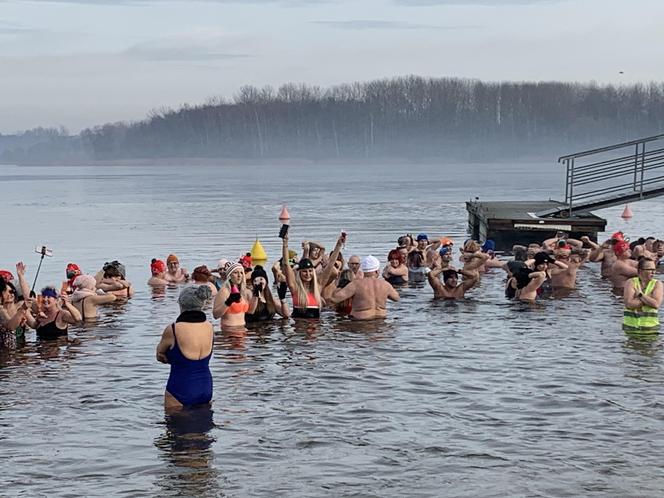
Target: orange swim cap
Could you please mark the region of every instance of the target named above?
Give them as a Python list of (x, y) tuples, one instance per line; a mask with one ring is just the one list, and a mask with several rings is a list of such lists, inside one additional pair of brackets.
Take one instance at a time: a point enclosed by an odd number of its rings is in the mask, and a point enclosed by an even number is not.
[(167, 258), (166, 263), (168, 264), (175, 263), (179, 263), (179, 261), (176, 255), (172, 254), (170, 254)]

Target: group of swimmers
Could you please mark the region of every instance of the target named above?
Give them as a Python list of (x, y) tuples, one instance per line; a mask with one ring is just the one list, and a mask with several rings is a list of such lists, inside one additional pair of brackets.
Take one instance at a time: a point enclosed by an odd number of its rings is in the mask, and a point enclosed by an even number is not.
[[(531, 302), (546, 294), (555, 295), (575, 288), (579, 268), (587, 262), (600, 262), (602, 275), (624, 299), (624, 326), (627, 331), (656, 332), (659, 325), (658, 312), (663, 296), (662, 283), (654, 278), (656, 268), (664, 256), (664, 242), (651, 237), (630, 242), (618, 231), (600, 245), (585, 237), (572, 239), (562, 232), (540, 244), (513, 247), (514, 259), (504, 261), (496, 255), (493, 241), (466, 240), (461, 248), (458, 263), (454, 261), (454, 241), (446, 236), (431, 240), (427, 234), (403, 235), (387, 256), (387, 263), (382, 269), (379, 259), (371, 255), (360, 257), (354, 254), (346, 261), (341, 253), (348, 236), (343, 231), (329, 254), (319, 242), (303, 241), (301, 259), (289, 246), (288, 233), (283, 236), (281, 258), (271, 266), (273, 286), (263, 265), (255, 265), (249, 253), (234, 261), (220, 260), (216, 268), (197, 266), (190, 275), (173, 253), (164, 261), (154, 258), (150, 264), (151, 276), (147, 283), (154, 288), (184, 284), (178, 299), (180, 314), (175, 322), (165, 328), (157, 349), (157, 360), (172, 366), (164, 401), (168, 408), (209, 402), (212, 394), (212, 380), (208, 365), (212, 353), (213, 329), (204, 310), (211, 306), (213, 318), (220, 320), (221, 329), (243, 329), (249, 323), (285, 318), (317, 320), (325, 307), (357, 320), (384, 318), (387, 312), (387, 302), (400, 300), (398, 289), (410, 282), (428, 282), (435, 299), (460, 300), (494, 269), (506, 271), (505, 295), (510, 299)], [(44, 287), (36, 297), (27, 284), (23, 262), (16, 265), (17, 280), (8, 270), (0, 270), (0, 345), (19, 342), (28, 327), (35, 329), (38, 339), (50, 339), (65, 335), (69, 326), (96, 317), (98, 306), (132, 298), (134, 289), (121, 262), (106, 263), (95, 275), (84, 274), (75, 263), (66, 267), (66, 278), (59, 290), (52, 286)], [(286, 299), (290, 292), (291, 304)]]

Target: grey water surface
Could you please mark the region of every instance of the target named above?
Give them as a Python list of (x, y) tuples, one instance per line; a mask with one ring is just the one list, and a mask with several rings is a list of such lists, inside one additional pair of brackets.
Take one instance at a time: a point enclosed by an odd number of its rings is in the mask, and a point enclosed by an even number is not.
[[(272, 261), (279, 257), (278, 213), (284, 202), (291, 212), (291, 240), (314, 239), (331, 248), (341, 228), (349, 233), (345, 254), (374, 254), (383, 261), (399, 235), (408, 232), (452, 236), (458, 244), (464, 239), (467, 219), (463, 202), (476, 196), (488, 200), (561, 198), (563, 171), (554, 161), (542, 164), (210, 166), (154, 167), (0, 167), (1, 209), (0, 268), (10, 268), (22, 258), (32, 280), (38, 261), (34, 246), (48, 243), (55, 255), (46, 259), (37, 285), (60, 284), (70, 260), (92, 273), (114, 258), (125, 263), (137, 295), (127, 304), (103, 309), (98, 324), (71, 328), (68, 339), (37, 343), (33, 331), (19, 350), (0, 353), (0, 496), (396, 496), (661, 496), (664, 489), (664, 354), (660, 338), (630, 338), (621, 331), (622, 308), (592, 263), (581, 271), (579, 289), (569, 298), (524, 306), (505, 301), (501, 272), (489, 273), (463, 303), (432, 302), (432, 290), (421, 284), (401, 289), (401, 302), (391, 305), (386, 321), (359, 324), (326, 312), (319, 323), (280, 321), (243, 333), (217, 333), (211, 365), (215, 389), (212, 411), (202, 409), (166, 418), (162, 405), (168, 367), (155, 361), (154, 349), (165, 326), (177, 317), (177, 288), (154, 294), (146, 286), (149, 259), (176, 253), (186, 268), (241, 256), (258, 236)], [(663, 200), (633, 204), (634, 220), (622, 221), (619, 207), (597, 212), (609, 221), (608, 230), (622, 229), (631, 235), (662, 234)]]

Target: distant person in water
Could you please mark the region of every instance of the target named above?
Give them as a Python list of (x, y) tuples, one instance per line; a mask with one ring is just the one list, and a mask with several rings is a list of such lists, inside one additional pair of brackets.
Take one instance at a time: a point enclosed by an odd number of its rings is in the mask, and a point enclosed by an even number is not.
[(405, 264), (404, 257), (398, 249), (393, 249), (388, 254), (388, 264), (384, 267), (382, 275), (385, 280), (392, 285), (404, 285), (408, 283), (408, 276), (409, 272), (408, 268)]
[(279, 296), (279, 301), (275, 301), (268, 283), (268, 276), (263, 267), (258, 265), (253, 268), (251, 275), (252, 295), (249, 301), (249, 308), (245, 316), (245, 322), (250, 323), (272, 320), (276, 314), (287, 319), (289, 316), (289, 308), (285, 300), (285, 286), (280, 289), (284, 290), (278, 290)]
[(167, 258), (166, 263), (167, 267), (167, 271), (165, 275), (166, 280), (171, 283), (181, 283), (187, 281), (189, 278), (186, 268), (180, 267), (179, 259), (176, 255), (170, 254)]
[[(463, 299), (466, 292), (475, 286), (479, 281), (479, 275), (477, 270), (458, 270), (448, 269), (444, 270), (439, 267), (431, 271), (428, 275), (428, 281), (434, 292), (434, 299), (443, 299), (450, 300)], [(462, 275), (465, 279), (460, 283), (457, 275)]]
[(61, 336), (66, 336), (68, 332), (68, 326), (79, 323), (82, 318), (81, 314), (71, 303), (68, 295), (59, 296), (57, 290), (53, 287), (46, 287), (41, 291), (40, 298), (41, 296), (38, 314), (35, 318), (31, 313), (27, 312), (27, 324), (36, 330), (37, 337), (41, 339), (54, 339)]
[(638, 261), (638, 275), (627, 280), (625, 284), (623, 296), (625, 309), (624, 310), (623, 327), (626, 332), (653, 333), (659, 331), (659, 324), (658, 311), (661, 306), (664, 295), (662, 282), (655, 279), (656, 265), (654, 259), (642, 257)]
[(162, 333), (162, 337), (156, 349), (156, 357), (159, 362), (172, 365), (164, 397), (165, 409), (174, 409), (211, 403), (213, 391), (213, 382), (209, 367), (213, 344), (213, 327), (202, 310), (203, 306), (211, 297), (211, 289), (206, 286), (194, 286), (183, 288), (178, 299), (180, 314), (174, 323), (167, 326)]
[(211, 281), (213, 277), (211, 272), (206, 265), (202, 265), (194, 269), (191, 276), (192, 284), (197, 285), (202, 285), (207, 286), (210, 288), (213, 298), (218, 293), (217, 289), (214, 283)]
[(79, 275), (73, 282), (74, 291), (70, 298), (73, 305), (80, 313), (83, 321), (89, 320), (93, 320), (97, 318), (97, 309), (99, 305), (108, 304), (116, 301), (117, 297), (111, 293), (105, 293), (101, 290), (99, 295), (96, 290), (96, 282), (94, 277), (90, 275)]
[(616, 260), (611, 267), (609, 277), (613, 285), (615, 291), (619, 291), (622, 292), (626, 281), (638, 275), (637, 262), (631, 259), (631, 251), (627, 242), (621, 239), (612, 246), (616, 257)]
[(156, 259), (152, 259), (150, 264), (151, 276), (147, 283), (149, 285), (155, 287), (163, 287), (169, 284), (169, 281), (165, 278), (166, 270), (166, 264), (162, 260)]
[(363, 278), (363, 274), (361, 270), (361, 266), (360, 257), (356, 255), (351, 255), (347, 261), (348, 269), (352, 271), (353, 275), (353, 279)]
[(103, 277), (96, 287), (106, 292), (115, 294), (117, 298), (123, 299), (121, 298), (127, 299), (133, 297), (133, 288), (131, 283), (126, 278), (124, 272), (124, 266), (114, 264), (104, 265), (103, 273)]
[(228, 262), (224, 269), (227, 279), (224, 285), (215, 297), (213, 305), (213, 317), (221, 319), (221, 328), (236, 327), (243, 327), (245, 324), (245, 315), (249, 308), (249, 301), (251, 298), (251, 292), (247, 288), (244, 268), (238, 263)]
[(364, 278), (354, 280), (344, 287), (336, 290), (332, 296), (331, 300), (333, 304), (340, 303), (348, 299), (352, 299), (352, 305), (351, 318), (359, 320), (368, 320), (386, 317), (387, 312), (386, 308), (387, 300), (399, 301), (400, 296), (393, 286), (383, 279), (379, 279), (380, 263), (378, 259), (372, 256), (367, 256), (361, 259), (361, 267)]
[(66, 268), (66, 276), (67, 280), (63, 282), (60, 291), (61, 294), (72, 294), (74, 291), (74, 281), (78, 276), (82, 274), (82, 270), (77, 264), (73, 263), (69, 263)]

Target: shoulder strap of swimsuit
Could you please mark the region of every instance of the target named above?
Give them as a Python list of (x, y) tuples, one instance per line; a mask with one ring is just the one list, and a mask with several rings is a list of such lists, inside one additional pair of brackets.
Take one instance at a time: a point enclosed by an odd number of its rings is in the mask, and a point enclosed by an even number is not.
[(175, 331), (175, 323), (174, 321), (171, 325), (174, 338), (175, 343), (173, 344), (177, 345), (177, 337)]

